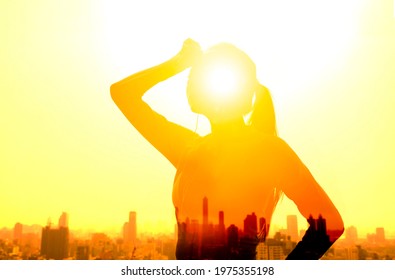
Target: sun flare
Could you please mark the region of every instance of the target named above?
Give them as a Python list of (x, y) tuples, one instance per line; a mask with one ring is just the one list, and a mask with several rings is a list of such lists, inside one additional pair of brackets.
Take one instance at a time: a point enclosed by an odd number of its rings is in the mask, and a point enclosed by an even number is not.
[(231, 94), (240, 86), (239, 77), (236, 69), (231, 68), (224, 65), (215, 65), (209, 72), (205, 81), (206, 86), (209, 92), (217, 99), (223, 100), (227, 98)]

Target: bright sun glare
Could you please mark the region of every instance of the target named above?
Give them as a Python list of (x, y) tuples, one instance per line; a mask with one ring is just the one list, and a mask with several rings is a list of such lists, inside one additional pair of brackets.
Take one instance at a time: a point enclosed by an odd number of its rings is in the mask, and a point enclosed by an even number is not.
[(206, 84), (207, 88), (211, 94), (214, 94), (216, 98), (223, 99), (229, 96), (233, 92), (237, 89), (238, 85), (238, 76), (235, 69), (230, 68), (223, 65), (215, 65), (207, 74)]

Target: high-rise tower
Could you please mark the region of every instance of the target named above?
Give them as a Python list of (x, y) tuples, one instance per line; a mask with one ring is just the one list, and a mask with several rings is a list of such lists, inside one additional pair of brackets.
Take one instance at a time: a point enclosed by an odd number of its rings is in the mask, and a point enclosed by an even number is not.
[(208, 224), (208, 199), (209, 198), (205, 197), (203, 199), (203, 226), (207, 226)]
[(287, 218), (287, 233), (291, 238), (292, 241), (296, 241), (299, 239), (298, 230), (297, 216), (295, 215), (288, 215)]
[(69, 238), (68, 217), (67, 213), (63, 212), (59, 219), (59, 228), (52, 228), (50, 223), (42, 229), (41, 246), (41, 255), (47, 259), (53, 259), (60, 260), (64, 259), (68, 257), (69, 245)]
[(134, 247), (136, 242), (137, 236), (136, 214), (136, 212), (135, 211), (131, 211), (130, 213), (129, 211), (129, 218), (128, 222), (125, 223), (123, 229), (123, 235), (125, 243)]
[(59, 228), (63, 227), (67, 228), (68, 226), (68, 214), (65, 212), (63, 212), (59, 219), (59, 223), (58, 224)]

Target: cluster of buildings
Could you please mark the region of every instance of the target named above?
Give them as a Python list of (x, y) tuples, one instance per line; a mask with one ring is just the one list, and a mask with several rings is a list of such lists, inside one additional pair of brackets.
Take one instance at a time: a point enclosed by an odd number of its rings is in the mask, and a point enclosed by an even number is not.
[(53, 225), (50, 220), (45, 227), (37, 225), (31, 226), (26, 226), (19, 223), (15, 224), (13, 231), (5, 229), (0, 230), (0, 259), (53, 259), (57, 260), (70, 259), (132, 259), (137, 246), (136, 217), (136, 212), (130, 212), (128, 221), (124, 225), (122, 238), (114, 239), (103, 233), (92, 233), (89, 239), (82, 239), (73, 235), (70, 231), (68, 223), (69, 218), (67, 213), (63, 212), (60, 217), (57, 225)]
[(235, 224), (225, 225), (225, 215), (224, 211), (218, 211), (218, 222), (215, 224), (209, 221), (208, 198), (204, 197), (202, 203), (202, 218), (200, 223), (198, 217), (186, 217), (184, 221), (179, 221), (178, 230), (177, 258), (184, 259), (284, 259), (287, 254), (296, 246), (297, 236), (297, 221), (296, 216), (288, 216), (288, 223), (289, 229), (295, 239), (291, 240), (290, 236), (278, 233), (271, 239), (267, 239), (267, 234), (270, 226), (264, 217), (257, 217), (254, 212), (245, 215), (244, 219)]
[[(236, 258), (248, 258), (282, 260), (294, 249), (297, 243), (304, 235), (304, 231), (298, 231), (297, 215), (287, 215), (287, 227), (275, 233), (270, 239), (267, 235), (269, 226), (263, 217), (257, 217), (254, 212), (246, 215), (241, 228), (234, 225), (225, 226), (223, 210), (218, 213), (218, 223), (214, 225), (208, 221), (207, 207), (209, 202), (206, 199), (203, 203), (203, 217), (201, 225), (195, 221), (187, 221), (183, 224), (178, 225), (178, 234), (165, 234), (153, 236), (137, 234), (137, 212), (130, 212), (128, 219), (123, 225), (122, 232), (118, 237), (114, 238), (104, 233), (91, 233), (88, 239), (77, 236), (69, 229), (68, 222), (69, 218), (67, 213), (62, 213), (56, 225), (49, 222), (44, 227), (37, 225), (27, 226), (17, 222), (12, 230), (4, 228), (0, 230), (0, 259), (74, 259), (83, 260), (106, 259), (152, 259), (156, 260), (167, 259), (175, 259), (175, 251), (177, 240), (188, 239), (187, 231), (196, 231), (199, 237), (195, 252), (201, 258), (222, 257), (209, 255), (218, 253), (229, 254), (222, 259)], [(366, 239), (359, 239), (356, 227), (350, 227), (345, 230), (344, 238), (339, 239), (323, 257), (323, 259), (395, 259), (395, 240), (386, 240), (383, 228), (377, 228), (375, 233), (367, 235)], [(327, 238), (324, 218), (319, 218), (308, 221), (315, 224), (316, 236), (322, 238)]]
[(374, 233), (367, 234), (365, 239), (358, 238), (357, 227), (351, 226), (345, 230), (344, 238), (337, 241), (325, 256), (329, 259), (333, 259), (342, 260), (346, 259), (351, 260), (391, 260), (395, 259), (395, 240), (386, 238), (384, 230), (382, 227), (376, 228), (376, 232)]

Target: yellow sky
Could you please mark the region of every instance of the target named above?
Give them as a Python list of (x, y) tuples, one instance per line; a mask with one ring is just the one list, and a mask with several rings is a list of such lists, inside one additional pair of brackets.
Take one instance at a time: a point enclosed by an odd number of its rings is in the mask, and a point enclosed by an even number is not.
[[(376, 227), (385, 227), (388, 233), (395, 232), (395, 203), (395, 78), (395, 20), (392, 1), (355, 0), (339, 1), (287, 0), (273, 1), (67, 1), (40, 0), (36, 1), (1, 1), (0, 6), (0, 126), (0, 227), (12, 227), (17, 221), (26, 224), (45, 224), (49, 216), (56, 222), (62, 211), (70, 213), (70, 226), (76, 229), (119, 230), (132, 210), (137, 211), (140, 231), (173, 230), (175, 220), (171, 197), (172, 181), (176, 170), (135, 131), (112, 102), (109, 93), (110, 84), (134, 72), (161, 62), (177, 52), (186, 38), (190, 37), (201, 43), (204, 48), (221, 41), (231, 42), (247, 52), (256, 61), (259, 79), (272, 90), (277, 113), (279, 134), (293, 147), (336, 204), (347, 226), (355, 225), (361, 233), (374, 232)], [(197, 117), (188, 111), (185, 96), (185, 73), (154, 88), (145, 98), (150, 104), (169, 119), (194, 129)], [(295, 207), (285, 199), (280, 205), (274, 219), (280, 226), (285, 223), (285, 215), (297, 213)], [(203, 118), (199, 118), (198, 133), (208, 133)]]

